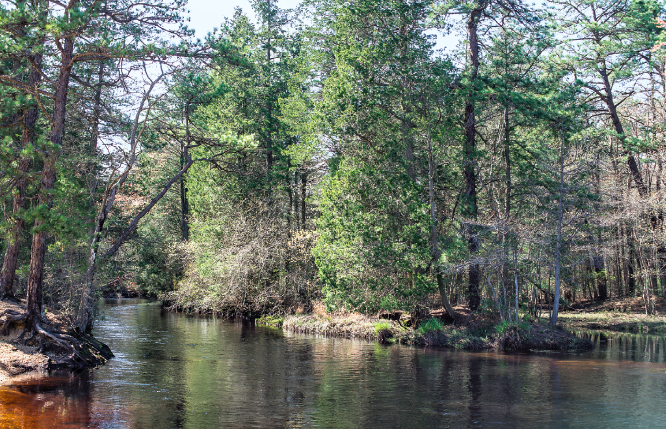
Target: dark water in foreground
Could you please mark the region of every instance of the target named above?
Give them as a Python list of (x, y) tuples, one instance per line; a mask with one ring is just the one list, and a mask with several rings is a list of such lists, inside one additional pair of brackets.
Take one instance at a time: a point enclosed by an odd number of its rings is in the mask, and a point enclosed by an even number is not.
[(99, 338), (109, 344), (116, 355), (106, 366), (76, 375), (67, 374), (0, 387), (0, 428), (269, 428), (273, 427), (378, 428), (493, 428), (497, 427), (598, 428), (666, 427), (666, 367), (664, 338), (618, 334), (607, 340), (596, 338), (599, 347), (593, 352), (574, 354), (535, 353), (529, 354), (475, 353), (380, 345), (366, 342), (289, 334), (277, 330), (206, 318), (195, 318), (161, 312), (157, 305), (133, 300), (107, 301), (96, 328)]

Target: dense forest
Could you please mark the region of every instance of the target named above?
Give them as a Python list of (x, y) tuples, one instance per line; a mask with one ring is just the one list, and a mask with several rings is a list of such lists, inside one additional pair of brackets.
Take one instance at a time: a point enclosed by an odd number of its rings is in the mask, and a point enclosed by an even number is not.
[[(275, 0), (253, 0), (253, 14), (239, 9), (203, 40), (195, 39), (185, 20), (186, 0), (1, 0), (0, 5), (0, 195), (2, 199), (0, 292), (5, 300), (25, 299), (26, 313), (8, 315), (49, 336), (39, 323), (44, 312), (61, 312), (83, 332), (92, 329), (96, 299), (107, 291), (134, 289), (186, 311), (252, 315), (310, 311), (314, 305), (369, 314), (402, 311), (417, 313), (440, 306), (454, 319), (457, 307), (496, 312), (503, 321), (515, 321), (549, 308), (555, 326), (559, 308), (583, 300), (641, 296), (649, 315), (657, 298), (666, 295), (665, 183), (662, 179), (666, 117), (666, 69), (664, 3), (651, 0), (556, 0), (535, 6), (516, 0), (307, 0), (294, 10), (280, 9)], [(441, 39), (458, 40), (443, 49)]]

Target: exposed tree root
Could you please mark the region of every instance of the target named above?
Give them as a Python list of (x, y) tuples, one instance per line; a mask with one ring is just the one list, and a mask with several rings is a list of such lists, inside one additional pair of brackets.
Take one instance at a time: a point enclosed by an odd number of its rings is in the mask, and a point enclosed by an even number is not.
[(26, 334), (30, 335), (22, 342), (25, 344), (39, 338), (39, 352), (43, 353), (47, 347), (66, 351), (70, 355), (65, 359), (50, 363), (52, 367), (77, 369), (96, 366), (105, 362), (114, 355), (108, 347), (91, 336), (74, 329), (68, 332), (44, 328), (38, 321), (29, 322), (27, 313), (21, 313), (11, 309), (7, 309), (0, 313), (0, 318), (5, 317), (0, 333), (3, 337), (7, 335), (12, 324), (27, 324), (19, 337), (19, 342)]
[(6, 309), (0, 314), (0, 318), (4, 316), (5, 320), (0, 330), (0, 334), (4, 336), (8, 335), (9, 327), (14, 323), (23, 323), (27, 318), (27, 314), (18, 312), (14, 310), (10, 309)]
[(0, 299), (1, 301), (10, 302), (19, 305), (21, 304), (21, 302), (17, 297), (10, 293), (8, 293), (4, 292), (1, 297), (0, 295)]

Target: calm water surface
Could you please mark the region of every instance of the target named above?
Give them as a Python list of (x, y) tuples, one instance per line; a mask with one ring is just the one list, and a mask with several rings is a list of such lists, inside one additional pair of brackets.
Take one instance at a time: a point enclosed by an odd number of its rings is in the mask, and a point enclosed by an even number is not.
[(275, 329), (162, 312), (156, 304), (132, 300), (107, 301), (95, 329), (99, 338), (110, 346), (117, 356), (104, 367), (74, 375), (64, 374), (0, 387), (0, 428), (270, 428), (274, 427), (375, 428), (453, 428), (538, 427), (551, 428), (666, 427), (666, 366), (664, 337), (621, 335), (594, 339), (599, 346), (592, 352), (573, 354), (534, 353), (530, 354), (477, 353), (395, 346), (383, 346), (366, 342), (290, 334)]

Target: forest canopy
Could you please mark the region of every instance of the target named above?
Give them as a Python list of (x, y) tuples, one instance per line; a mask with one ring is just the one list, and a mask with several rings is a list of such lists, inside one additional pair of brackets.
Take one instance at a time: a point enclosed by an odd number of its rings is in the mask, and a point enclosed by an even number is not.
[[(654, 299), (666, 296), (665, 184), (662, 179), (666, 120), (666, 39), (663, 2), (647, 0), (557, 0), (537, 6), (516, 0), (307, 0), (295, 9), (281, 9), (275, 0), (252, 0), (252, 11), (237, 10), (201, 42), (185, 24), (186, 1), (80, 0), (0, 0), (0, 195), (2, 199), (0, 292), (4, 299), (26, 298), (26, 318), (37, 328), (44, 310), (62, 311), (81, 331), (91, 331), (97, 297), (121, 290), (154, 297), (186, 311), (253, 315), (307, 311), (321, 302), (329, 311), (394, 312), (441, 308), (453, 319), (459, 305), (473, 312), (491, 311), (510, 321), (552, 307), (551, 325), (557, 322), (558, 308), (586, 299), (642, 296), (647, 314), (654, 312)], [(457, 42), (442, 50), (442, 36)]]

